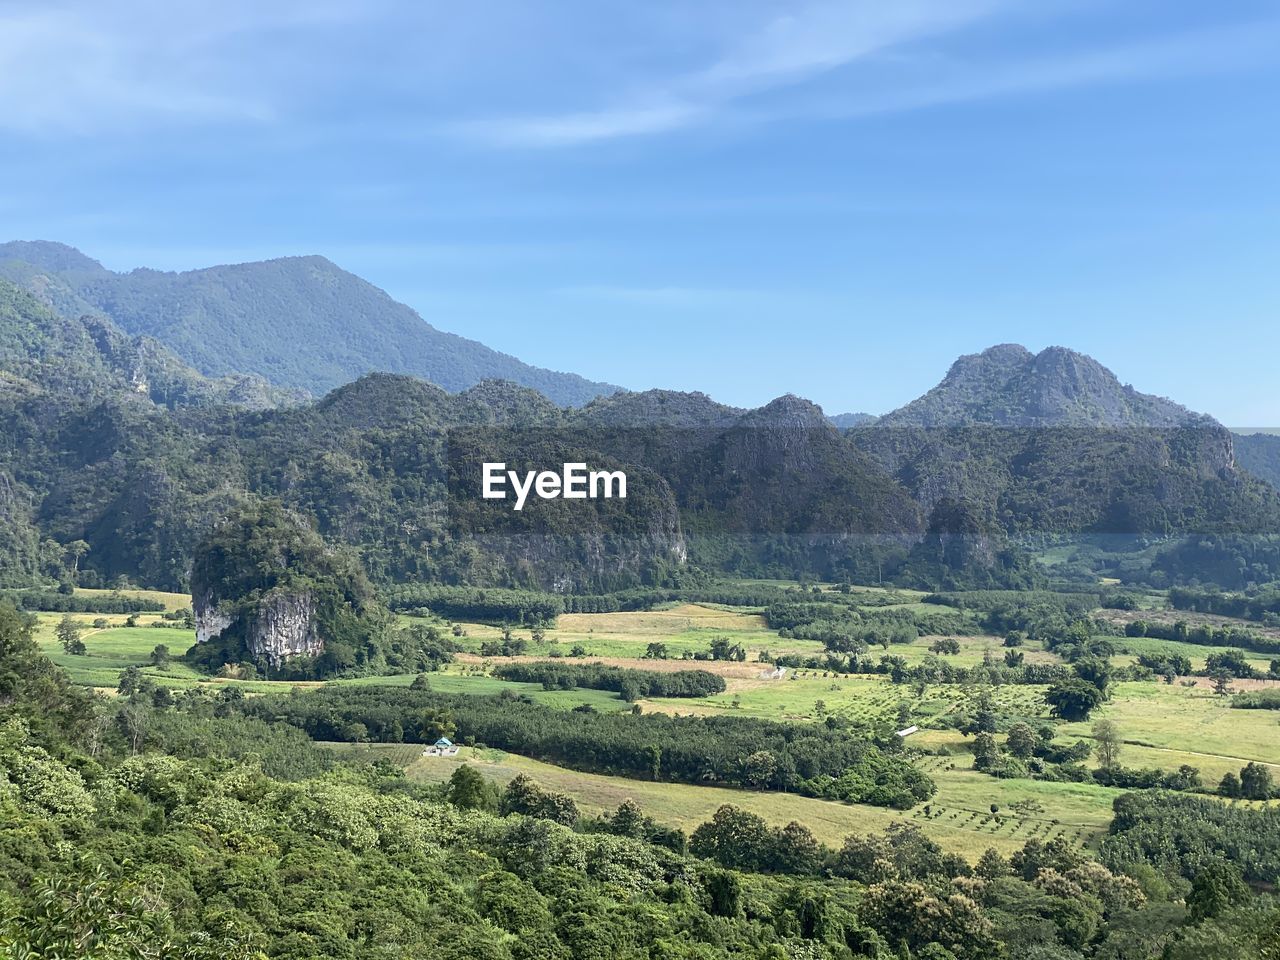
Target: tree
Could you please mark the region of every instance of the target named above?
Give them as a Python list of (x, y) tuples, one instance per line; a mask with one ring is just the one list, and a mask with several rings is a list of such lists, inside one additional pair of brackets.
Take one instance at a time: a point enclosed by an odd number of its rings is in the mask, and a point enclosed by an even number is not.
[(432, 743), (443, 737), (452, 739), (456, 733), (456, 725), (451, 712), (446, 709), (434, 708), (426, 711), (420, 722), (421, 737), (423, 742)]
[(609, 821), (610, 832), (616, 835), (639, 838), (645, 834), (646, 820), (640, 805), (628, 797), (621, 802)]
[(158, 644), (154, 648), (150, 655), (150, 661), (152, 665), (158, 669), (163, 670), (167, 669), (171, 658), (169, 648), (163, 644)]
[(990, 733), (982, 732), (977, 735), (974, 742), (974, 769), (988, 769), (999, 761), (999, 749), (994, 738)]
[(142, 892), (127, 890), (122, 883), (112, 880), (101, 869), (84, 880), (60, 879), (42, 880), (22, 914), (0, 919), (0, 951), (8, 958), (118, 958), (132, 960), (149, 960), (180, 956), (164, 933), (171, 920), (161, 901)]
[(769, 827), (763, 818), (726, 803), (718, 809), (711, 820), (696, 828), (690, 839), (690, 850), (695, 856), (714, 860), (724, 866), (745, 869), (761, 869), (769, 860), (771, 840)]
[(1122, 739), (1118, 726), (1112, 721), (1103, 719), (1095, 722), (1092, 728), (1092, 734), (1095, 741), (1094, 751), (1100, 767), (1105, 770), (1110, 770), (1119, 766), (1119, 759), (1122, 747)]
[(81, 538), (67, 544), (64, 549), (70, 563), (69, 576), (73, 582), (78, 576), (79, 562), (91, 549), (89, 544)]
[(650, 642), (647, 646), (644, 656), (645, 659), (658, 659), (663, 660), (668, 659), (668, 650), (664, 642)]
[(1011, 649), (1006, 651), (1003, 658), (1006, 666), (1010, 668), (1017, 668), (1022, 666), (1025, 660), (1025, 654), (1019, 650)]
[(1233, 864), (1223, 861), (1219, 861), (1208, 864), (1198, 871), (1192, 882), (1192, 890), (1187, 899), (1190, 922), (1199, 923), (1209, 918), (1218, 916), (1230, 908), (1245, 903), (1250, 897), (1249, 889), (1244, 882), (1238, 868)]
[(1053, 683), (1045, 695), (1045, 700), (1055, 717), (1073, 722), (1086, 720), (1091, 712), (1103, 702), (1103, 692), (1094, 684), (1078, 677)]
[(1229, 798), (1239, 798), (1242, 794), (1242, 786), (1240, 781), (1236, 774), (1228, 772), (1222, 778), (1219, 784), (1218, 791), (1219, 795)]
[(975, 866), (975, 873), (982, 878), (989, 880), (994, 880), (1010, 875), (1010, 867), (1008, 862), (995, 848), (988, 848), (982, 855)]
[(489, 781), (473, 767), (465, 764), (456, 769), (448, 781), (447, 799), (455, 806), (464, 809), (474, 809), (489, 812), (497, 812), (499, 804), (499, 792), (496, 786)]
[(797, 822), (793, 821), (774, 833), (774, 853), (771, 868), (778, 872), (792, 874), (808, 874), (816, 872), (822, 863), (823, 849), (810, 830)]
[(81, 638), (82, 626), (67, 613), (60, 621), (55, 632), (65, 652), (71, 655), (84, 655), (87, 651)]
[(943, 655), (958, 655), (961, 649), (959, 641), (954, 638), (939, 638), (929, 647), (930, 651), (936, 654)]
[(1210, 674), (1212, 675), (1214, 694), (1221, 696), (1226, 696), (1232, 694), (1231, 686), (1232, 674), (1226, 670), (1218, 670)]
[(1039, 742), (1035, 733), (1029, 725), (1024, 722), (1019, 722), (1012, 725), (1009, 730), (1006, 742), (1006, 747), (1014, 756), (1024, 759), (1032, 756)]
[(1072, 665), (1077, 676), (1082, 680), (1089, 682), (1105, 695), (1110, 684), (1112, 669), (1109, 661), (1103, 657), (1095, 656), (1087, 656), (1079, 659)]
[(120, 675), (116, 691), (123, 697), (130, 697), (141, 688), (144, 678), (138, 666), (130, 665)]
[(746, 785), (755, 789), (766, 789), (771, 786), (778, 770), (778, 764), (776, 756), (768, 751), (756, 751), (743, 760), (743, 781)]
[(1271, 798), (1273, 794), (1273, 780), (1271, 772), (1268, 768), (1256, 762), (1250, 762), (1241, 770), (1240, 779), (1241, 796), (1246, 799), (1257, 800), (1266, 800)]

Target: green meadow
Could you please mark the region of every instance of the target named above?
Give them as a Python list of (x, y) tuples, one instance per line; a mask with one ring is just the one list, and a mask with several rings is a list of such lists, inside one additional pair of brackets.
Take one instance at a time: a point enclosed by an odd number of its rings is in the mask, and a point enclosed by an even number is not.
[[(726, 691), (709, 697), (642, 700), (639, 709), (686, 715), (740, 715), (787, 722), (820, 722), (832, 716), (882, 727), (897, 724), (901, 709), (922, 729), (907, 742), (920, 753), (917, 762), (939, 786), (934, 800), (905, 812), (764, 792), (638, 781), (578, 772), (497, 751), (466, 749), (459, 759), (427, 758), (413, 745), (332, 745), (352, 755), (386, 756), (405, 766), (411, 776), (430, 783), (445, 780), (460, 762), (472, 763), (486, 776), (501, 783), (522, 772), (573, 797), (585, 811), (599, 814), (631, 796), (659, 821), (688, 830), (710, 817), (721, 803), (732, 802), (778, 824), (800, 819), (828, 844), (838, 845), (849, 834), (876, 831), (898, 821), (914, 822), (946, 848), (973, 858), (989, 847), (1010, 853), (1031, 837), (1062, 836), (1074, 844), (1090, 845), (1106, 827), (1117, 791), (1092, 784), (995, 779), (972, 769), (972, 740), (952, 728), (956, 715), (970, 712), (978, 691), (962, 685), (896, 685), (883, 675), (844, 675), (813, 669), (788, 669), (777, 675), (771, 665), (755, 662), (761, 651), (820, 654), (819, 642), (779, 639), (756, 610), (675, 603), (653, 611), (566, 615), (536, 644), (527, 629), (516, 629), (532, 656), (568, 655), (575, 645), (586, 649), (586, 658), (646, 669), (709, 669), (726, 677)], [(1193, 687), (1156, 681), (1114, 684), (1110, 698), (1087, 723), (1058, 724), (1058, 741), (1091, 739), (1093, 719), (1111, 719), (1121, 731), (1123, 765), (1174, 770), (1187, 763), (1198, 768), (1206, 785), (1254, 760), (1271, 765), (1280, 779), (1280, 718), (1270, 711), (1233, 710), (1202, 681)], [(85, 656), (66, 655), (54, 633), (63, 614), (38, 613), (37, 639), (43, 651), (78, 682), (112, 692), (122, 671), (132, 665), (160, 684), (173, 687), (240, 685), (248, 694), (314, 686), (318, 683), (210, 678), (175, 660), (162, 669), (151, 664), (151, 651), (162, 642), (178, 657), (195, 641), (192, 631), (173, 627), (158, 614), (137, 614), (136, 627), (125, 626), (126, 614), (72, 614), (83, 629)], [(497, 658), (479, 657), (481, 644), (503, 639), (499, 626), (467, 623), (458, 642), (469, 653), (428, 677), (432, 689), (449, 693), (513, 693), (563, 710), (585, 705), (604, 711), (633, 709), (615, 693), (588, 689), (545, 690), (538, 684), (508, 682), (490, 675)], [(1008, 685), (989, 691), (1000, 715), (1040, 725), (1050, 720), (1040, 686)], [(1187, 643), (1115, 637), (1121, 664), (1141, 653), (1178, 652), (1202, 666), (1207, 650)], [(960, 636), (960, 653), (943, 658), (960, 667), (1002, 658), (1005, 650), (996, 636)], [(706, 651), (715, 637), (728, 637), (748, 650), (748, 662), (684, 661), (681, 654)], [(931, 655), (932, 636), (883, 650), (915, 664)], [(335, 684), (408, 685), (412, 675), (334, 680)], [(1028, 662), (1056, 662), (1056, 656), (1036, 642), (1020, 647)], [(184, 596), (149, 594), (174, 611), (189, 605)], [(665, 645), (670, 661), (640, 659), (655, 641)]]

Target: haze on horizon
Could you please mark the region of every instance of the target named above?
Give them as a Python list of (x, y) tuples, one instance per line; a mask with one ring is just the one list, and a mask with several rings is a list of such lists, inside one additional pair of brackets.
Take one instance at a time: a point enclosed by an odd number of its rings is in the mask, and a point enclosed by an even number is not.
[(1280, 176), (1279, 17), (1271, 4), (1243, 1), (1225, 11), (1187, 2), (1105, 5), (1094, 0), (851, 2), (586, 3), (457, 5), (393, 2), (125, 3), (0, 3), (0, 203), (5, 239), (60, 239), (115, 268), (179, 268), (319, 252), (416, 308), (430, 322), (538, 365), (629, 386), (701, 390), (730, 405), (755, 406), (788, 391), (813, 399), (830, 412), (887, 412), (932, 387), (956, 357), (1002, 342), (1065, 346), (1094, 356), (1127, 382), (1239, 426), (1280, 424), (1272, 382), (1279, 339), (1275, 217)]

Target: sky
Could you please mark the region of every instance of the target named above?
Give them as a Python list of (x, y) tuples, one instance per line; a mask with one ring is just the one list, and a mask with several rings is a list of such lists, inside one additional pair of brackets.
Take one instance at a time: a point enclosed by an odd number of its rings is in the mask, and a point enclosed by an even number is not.
[(73, 244), (113, 269), (183, 269), (296, 254), (322, 254), (416, 308), (427, 321), (537, 364), (627, 386), (701, 390), (724, 402), (749, 407), (791, 391), (832, 412), (893, 410), (937, 383), (955, 357), (1001, 342), (1067, 346), (1093, 355), (1138, 389), (1172, 397), (1234, 426), (1280, 426), (1276, 371), (1280, 340), (1280, 3), (1170, 0), (799, 0), (390, 2), (386, 0), (114, 0), (110, 2), (0, 2), (0, 239), (51, 239)]

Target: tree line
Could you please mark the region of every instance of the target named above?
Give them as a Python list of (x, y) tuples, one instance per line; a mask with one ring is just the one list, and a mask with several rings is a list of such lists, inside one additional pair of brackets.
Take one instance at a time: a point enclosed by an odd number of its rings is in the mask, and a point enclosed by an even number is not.
[(530, 662), (501, 664), (493, 670), (493, 675), (505, 680), (542, 684), (545, 689), (573, 690), (579, 687), (617, 692), (627, 702), (649, 697), (697, 698), (723, 692), (726, 688), (724, 678), (705, 670), (656, 671), (625, 668), (596, 663), (586, 664), (569, 664), (546, 661)]
[(559, 710), (508, 694), (481, 696), (364, 685), (324, 688), (298, 696), (264, 696), (246, 700), (240, 709), (262, 719), (287, 722), (304, 730), (312, 739), (346, 741), (360, 737), (377, 742), (432, 742), (443, 734), (464, 743), (481, 744), (578, 770), (647, 780), (736, 786), (749, 789), (789, 791), (890, 805), (912, 806), (919, 795), (932, 793), (933, 784), (901, 754), (882, 755), (871, 738), (845, 721), (830, 717), (824, 724), (784, 724), (744, 716), (676, 717), (663, 714), (599, 713), (589, 709)]

